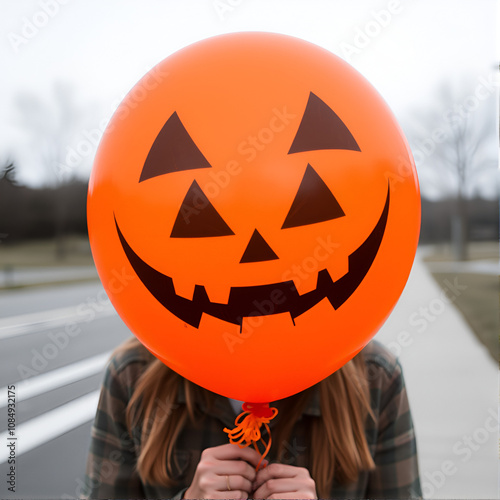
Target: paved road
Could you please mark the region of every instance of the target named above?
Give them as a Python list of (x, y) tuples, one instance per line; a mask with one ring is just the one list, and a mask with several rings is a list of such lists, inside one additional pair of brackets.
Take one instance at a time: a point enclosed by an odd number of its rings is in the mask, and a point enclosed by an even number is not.
[[(112, 349), (131, 334), (110, 306), (99, 283), (95, 283), (23, 289), (0, 293), (0, 339), (2, 347), (0, 355), (0, 451), (0, 498), (77, 498), (81, 490), (81, 480), (89, 444), (89, 434), (106, 359)], [(16, 434), (18, 438), (16, 453), (17, 491), (9, 494), (5, 480), (7, 472), (6, 454), (9, 450), (6, 446), (7, 437), (4, 433), (7, 429), (7, 385), (16, 385)]]
[[(77, 498), (81, 490), (81, 479), (89, 443), (89, 433), (104, 364), (109, 351), (131, 334), (110, 307), (99, 284), (89, 283), (30, 288), (0, 292), (0, 476), (0, 498)], [(497, 367), (450, 302), (459, 293), (467, 294), (460, 281), (460, 274), (440, 288), (417, 257), (408, 286), (390, 318), (377, 337), (399, 355), (403, 365), (417, 432), (422, 480), (427, 498), (497, 498)], [(6, 388), (10, 383), (16, 386), (17, 408), (17, 492), (10, 495), (6, 488), (7, 429)]]

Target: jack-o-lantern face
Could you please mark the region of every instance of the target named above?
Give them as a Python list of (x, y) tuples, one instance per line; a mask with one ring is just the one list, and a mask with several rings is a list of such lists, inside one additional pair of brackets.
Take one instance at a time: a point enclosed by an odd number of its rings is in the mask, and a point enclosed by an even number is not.
[[(255, 315), (257, 302), (269, 300), (272, 293), (281, 295), (281, 300), (271, 308), (261, 311), (263, 315), (276, 314), (288, 312), (293, 320), (326, 298), (335, 309), (344, 303), (361, 283), (376, 255), (383, 237), (388, 215), (390, 195), (388, 189), (386, 202), (375, 227), (366, 239), (348, 258), (349, 271), (334, 283), (326, 268), (318, 272), (317, 288), (303, 294), (299, 294), (292, 279), (276, 283), (231, 287), (228, 302), (224, 304), (211, 301), (203, 285), (197, 284), (192, 300), (176, 294), (173, 279), (151, 267), (136, 254), (116, 224), (117, 230), (121, 243), (131, 265), (145, 286), (158, 301), (178, 318), (192, 326), (198, 328), (203, 314), (208, 314), (230, 323), (242, 325), (243, 318)], [(175, 112), (168, 120), (158, 135), (146, 159), (139, 182), (161, 175), (187, 170), (212, 167), (197, 147), (183, 126), (178, 116)], [(311, 93), (299, 128), (288, 154), (323, 149), (360, 151), (359, 146), (345, 125), (331, 109), (315, 95)], [(307, 164), (304, 175), (281, 229), (297, 227), (336, 219), (345, 215), (336, 198), (311, 165)], [(181, 205), (170, 234), (170, 238), (198, 238), (231, 236), (235, 234), (214, 207), (194, 179)], [(240, 260), (239, 264), (263, 262), (280, 258), (255, 228)]]
[(412, 262), (418, 236), (419, 219), (418, 184), (407, 145), (388, 109), (367, 83), (347, 65), (322, 49), (289, 37), (267, 34), (241, 34), (219, 37), (191, 46), (165, 60), (135, 87), (119, 109), (99, 149), (89, 188), (89, 231), (98, 272), (117, 310), (133, 331), (152, 352), (179, 373), (211, 390), (246, 401), (271, 401), (290, 395), (322, 379), (356, 354), (374, 334), (390, 312), (404, 286)]

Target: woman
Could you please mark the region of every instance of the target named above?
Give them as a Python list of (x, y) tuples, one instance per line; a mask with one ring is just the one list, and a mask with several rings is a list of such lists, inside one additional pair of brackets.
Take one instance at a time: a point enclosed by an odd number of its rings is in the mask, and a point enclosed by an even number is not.
[(255, 470), (261, 456), (253, 449), (229, 444), (224, 428), (233, 427), (236, 414), (240, 412), (237, 402), (210, 392), (186, 380), (151, 355), (134, 337), (117, 349), (107, 368), (92, 433), (92, 440), (87, 465), (87, 485), (89, 498), (326, 498), (421, 498), (414, 431), (401, 368), (396, 358), (377, 342), (372, 341), (351, 361), (320, 383), (303, 392), (272, 404), (279, 409), (278, 415), (270, 424), (273, 445), (263, 468)]

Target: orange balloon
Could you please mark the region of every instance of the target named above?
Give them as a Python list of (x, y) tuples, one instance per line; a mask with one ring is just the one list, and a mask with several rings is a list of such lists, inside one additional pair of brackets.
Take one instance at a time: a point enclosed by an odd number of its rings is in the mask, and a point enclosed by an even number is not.
[(228, 397), (251, 402), (270, 402), (292, 395), (326, 378), (361, 350), (388, 317), (405, 285), (416, 251), (420, 222), (420, 202), (417, 176), (409, 147), (392, 113), (373, 87), (347, 63), (322, 48), (292, 37), (265, 33), (239, 33), (219, 36), (198, 42), (171, 55), (145, 75), (124, 99), (112, 119), (99, 146), (89, 185), (88, 220), (91, 247), (99, 275), (112, 303), (129, 328), (152, 353), (178, 373), (197, 384)]

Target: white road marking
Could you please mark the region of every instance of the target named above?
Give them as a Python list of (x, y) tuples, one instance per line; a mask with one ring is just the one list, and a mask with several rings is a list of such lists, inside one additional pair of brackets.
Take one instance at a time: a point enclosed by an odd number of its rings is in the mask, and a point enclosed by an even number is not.
[[(105, 366), (112, 352), (112, 350), (104, 353), (82, 360), (35, 377), (23, 380), (9, 385), (15, 385), (16, 399), (16, 404), (20, 402), (47, 392), (83, 379), (99, 373)], [(7, 407), (7, 397), (0, 399), (0, 408)], [(0, 388), (0, 395), (7, 394), (7, 386)]]
[(109, 316), (116, 314), (115, 310), (110, 303), (101, 305), (99, 310), (95, 309), (87, 309), (82, 312), (81, 306), (74, 306), (14, 316), (4, 318), (0, 319), (0, 340), (3, 340), (27, 334), (34, 333), (47, 329), (60, 327), (65, 325), (69, 322), (82, 323), (90, 321), (88, 313), (92, 313), (92, 319)]
[(10, 450), (6, 445), (12, 442), (16, 443), (15, 450), (15, 456), (17, 457), (32, 450), (93, 419), (95, 415), (99, 397), (100, 390), (96, 390), (21, 424), (17, 425), (14, 432), (17, 439), (14, 441), (10, 441), (9, 430), (0, 434), (0, 464), (8, 461)]

